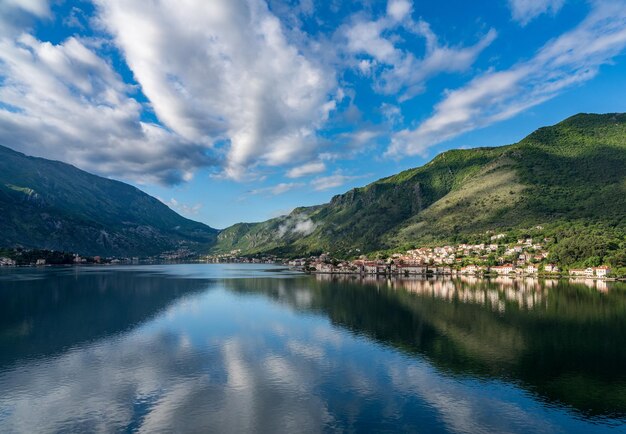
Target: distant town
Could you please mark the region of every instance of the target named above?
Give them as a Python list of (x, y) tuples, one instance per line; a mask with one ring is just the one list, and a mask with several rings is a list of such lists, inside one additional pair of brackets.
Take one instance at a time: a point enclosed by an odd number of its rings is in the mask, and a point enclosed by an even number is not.
[(207, 257), (208, 262), (243, 262), (270, 263), (281, 262), (311, 273), (404, 276), (437, 275), (458, 275), (475, 276), (488, 275), (511, 276), (536, 276), (541, 275), (578, 277), (600, 279), (612, 278), (610, 267), (605, 265), (594, 267), (562, 269), (559, 265), (551, 262), (546, 245), (552, 241), (548, 237), (537, 240), (530, 238), (518, 239), (516, 243), (499, 243), (507, 234), (496, 234), (490, 237), (491, 243), (449, 245), (419, 248), (374, 259), (363, 256), (352, 260), (341, 260), (334, 258), (329, 254), (286, 260), (270, 255), (253, 258), (241, 257), (240, 252), (236, 250), (226, 254)]
[(200, 256), (186, 249), (168, 252), (150, 258), (128, 257), (123, 258), (94, 256), (86, 257), (78, 254), (43, 250), (16, 249), (0, 250), (0, 266), (35, 266), (56, 265), (158, 263), (177, 262), (238, 263), (258, 263), (281, 264), (299, 269), (305, 272), (320, 274), (407, 276), (446, 275), (477, 276), (568, 276), (574, 278), (609, 279), (623, 277), (612, 275), (610, 266), (604, 265), (594, 267), (562, 269), (558, 264), (550, 261), (550, 256), (546, 245), (553, 241), (549, 238), (534, 239), (530, 237), (518, 239), (516, 243), (502, 242), (508, 235), (501, 233), (490, 236), (490, 243), (447, 245), (412, 249), (402, 253), (394, 253), (387, 256), (379, 254), (377, 258), (369, 258), (365, 256), (350, 260), (337, 259), (326, 253), (318, 255), (293, 259), (287, 259), (272, 255), (263, 255), (252, 257), (244, 256), (238, 249), (225, 254)]
[(136, 256), (131, 257), (101, 256), (88, 256), (70, 252), (64, 252), (42, 249), (10, 248), (0, 249), (0, 266), (10, 267), (21, 266), (75, 265), (89, 265), (106, 264), (110, 265), (125, 264), (152, 263), (185, 262), (194, 262), (198, 261), (198, 254), (186, 248), (173, 251), (165, 252), (159, 255), (141, 258)]

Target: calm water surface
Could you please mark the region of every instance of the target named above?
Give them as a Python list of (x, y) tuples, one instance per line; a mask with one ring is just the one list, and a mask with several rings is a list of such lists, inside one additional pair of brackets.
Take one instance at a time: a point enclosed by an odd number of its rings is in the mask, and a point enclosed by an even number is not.
[(504, 279), (486, 280), (362, 280), (297, 275), (273, 266), (215, 265), (172, 265), (162, 266), (22, 269), (0, 270), (0, 432), (289, 432), (380, 431), (463, 433), (502, 432), (626, 432), (626, 287), (622, 284)]

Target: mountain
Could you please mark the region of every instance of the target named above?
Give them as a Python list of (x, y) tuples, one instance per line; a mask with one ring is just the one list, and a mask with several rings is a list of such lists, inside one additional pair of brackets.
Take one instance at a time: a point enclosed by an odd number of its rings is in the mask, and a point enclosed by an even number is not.
[(328, 204), (298, 208), (288, 215), (259, 223), (241, 223), (220, 231), (182, 217), (154, 198), (127, 184), (95, 176), (64, 163), (27, 156), (0, 146), (0, 247), (18, 246), (73, 251), (88, 255), (145, 256), (182, 248), (200, 252), (220, 253), (238, 249), (244, 254), (271, 253), (291, 256), (323, 252), (344, 256), (447, 242), (488, 241), (490, 233), (505, 232), (514, 238), (541, 224), (543, 235), (560, 239), (554, 255), (565, 263), (579, 263), (583, 259), (594, 258), (595, 263), (610, 257), (614, 263), (626, 262), (626, 114), (579, 114), (553, 126), (539, 129), (518, 143), (500, 147), (453, 150), (442, 153), (424, 166), (402, 172), (334, 197)]
[(9, 247), (41, 248), (77, 252), (85, 255), (146, 256), (183, 248), (204, 252), (213, 245), (218, 231), (180, 216), (158, 200), (127, 184), (93, 175), (61, 162), (30, 157), (0, 145), (0, 246)]
[[(609, 237), (602, 240), (613, 253), (626, 245), (626, 114), (579, 114), (553, 126), (539, 129), (518, 143), (501, 147), (452, 150), (440, 154), (427, 164), (372, 183), (337, 196), (325, 205), (295, 209), (290, 215), (259, 223), (233, 225), (219, 233), (215, 253), (238, 249), (247, 254), (267, 252), (292, 255), (328, 251), (340, 256), (444, 242), (458, 242), (489, 239), (487, 234), (496, 231), (521, 231), (543, 224), (546, 233), (572, 238), (572, 247), (585, 237)], [(579, 256), (590, 255), (594, 252), (583, 252)]]

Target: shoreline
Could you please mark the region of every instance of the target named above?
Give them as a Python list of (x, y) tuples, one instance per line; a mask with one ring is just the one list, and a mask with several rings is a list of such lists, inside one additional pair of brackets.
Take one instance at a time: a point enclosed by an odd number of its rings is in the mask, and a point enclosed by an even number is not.
[[(565, 274), (529, 274), (525, 273), (519, 274), (512, 273), (508, 274), (489, 273), (469, 274), (454, 272), (440, 272), (418, 273), (405, 274), (401, 273), (367, 273), (359, 271), (331, 271), (305, 270), (300, 267), (295, 267), (280, 263), (276, 263), (272, 265), (281, 265), (286, 267), (291, 270), (300, 272), (311, 275), (343, 276), (366, 277), (406, 278), (460, 277), (483, 279), (489, 279), (501, 277), (514, 279), (519, 278), (553, 279), (612, 282), (626, 282), (626, 277), (573, 276)], [(225, 264), (243, 264), (239, 262), (228, 262), (218, 263), (199, 261), (161, 262), (141, 262), (99, 263), (54, 264), (36, 265), (36, 264), (0, 266), (0, 270), (7, 270), (29, 268), (42, 269), (46, 268), (95, 267), (102, 266), (102, 267), (148, 265), (204, 264), (206, 265)]]
[(562, 274), (508, 274), (486, 273), (480, 274), (446, 273), (427, 273), (415, 274), (383, 273), (370, 273), (354, 272), (322, 271), (315, 270), (309, 271), (300, 270), (307, 274), (316, 275), (358, 276), (359, 277), (376, 277), (399, 278), (423, 278), (444, 276), (453, 277), (493, 278), (499, 277), (514, 278), (526, 278), (551, 279), (584, 280), (595, 280), (608, 282), (621, 281), (626, 281), (626, 277), (602, 277), (592, 276), (588, 277), (582, 276), (573, 276)]

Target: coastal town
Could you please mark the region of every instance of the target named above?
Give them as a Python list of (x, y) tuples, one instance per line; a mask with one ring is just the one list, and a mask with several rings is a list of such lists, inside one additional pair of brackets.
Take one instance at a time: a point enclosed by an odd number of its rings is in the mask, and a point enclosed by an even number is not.
[(312, 272), (337, 274), (348, 273), (407, 276), (414, 275), (466, 275), (470, 276), (491, 275), (511, 275), (534, 276), (541, 274), (550, 275), (565, 275), (590, 278), (610, 278), (611, 269), (607, 266), (589, 267), (578, 269), (562, 270), (557, 264), (550, 262), (549, 253), (544, 245), (552, 240), (546, 238), (539, 241), (530, 238), (518, 239), (514, 245), (499, 244), (497, 239), (504, 238), (504, 234), (491, 236), (492, 243), (447, 245), (436, 247), (428, 247), (409, 250), (404, 253), (396, 253), (387, 258), (372, 260), (362, 258), (350, 261), (334, 261), (323, 255), (317, 258), (301, 259), (290, 261), (289, 265), (303, 267)]
[(194, 257), (190, 251), (168, 252), (157, 257), (145, 258), (117, 258), (83, 257), (75, 253), (71, 254), (45, 251), (20, 251), (10, 257), (0, 256), (0, 266), (32, 265), (107, 264), (170, 262), (249, 263), (283, 264), (309, 273), (320, 274), (385, 276), (396, 276), (400, 277), (437, 275), (474, 276), (568, 276), (572, 278), (599, 279), (609, 279), (617, 277), (611, 274), (611, 268), (606, 265), (592, 267), (564, 269), (552, 261), (547, 246), (553, 241), (549, 238), (535, 239), (531, 237), (520, 238), (514, 243), (503, 242), (507, 234), (497, 234), (490, 236), (490, 243), (447, 245), (412, 249), (404, 252), (370, 258), (363, 255), (355, 259), (347, 260), (338, 259), (327, 253), (314, 256), (287, 259), (272, 255), (264, 255), (252, 257), (241, 256), (241, 252), (237, 249), (225, 254)]
[(495, 234), (490, 237), (491, 243), (447, 245), (432, 247), (426, 247), (409, 250), (403, 253), (393, 253), (387, 257), (371, 258), (364, 256), (350, 260), (339, 260), (326, 253), (314, 256), (285, 260), (269, 255), (258, 258), (250, 258), (240, 257), (238, 251), (206, 258), (210, 262), (245, 262), (268, 263), (282, 262), (292, 267), (319, 274), (348, 274), (400, 276), (447, 275), (481, 276), (486, 275), (511, 276), (566, 276), (599, 279), (611, 278), (611, 267), (604, 265), (593, 267), (563, 269), (557, 264), (550, 261), (550, 255), (546, 246), (553, 240), (546, 238), (537, 240), (530, 237), (519, 239), (514, 243), (501, 242), (507, 234)]

